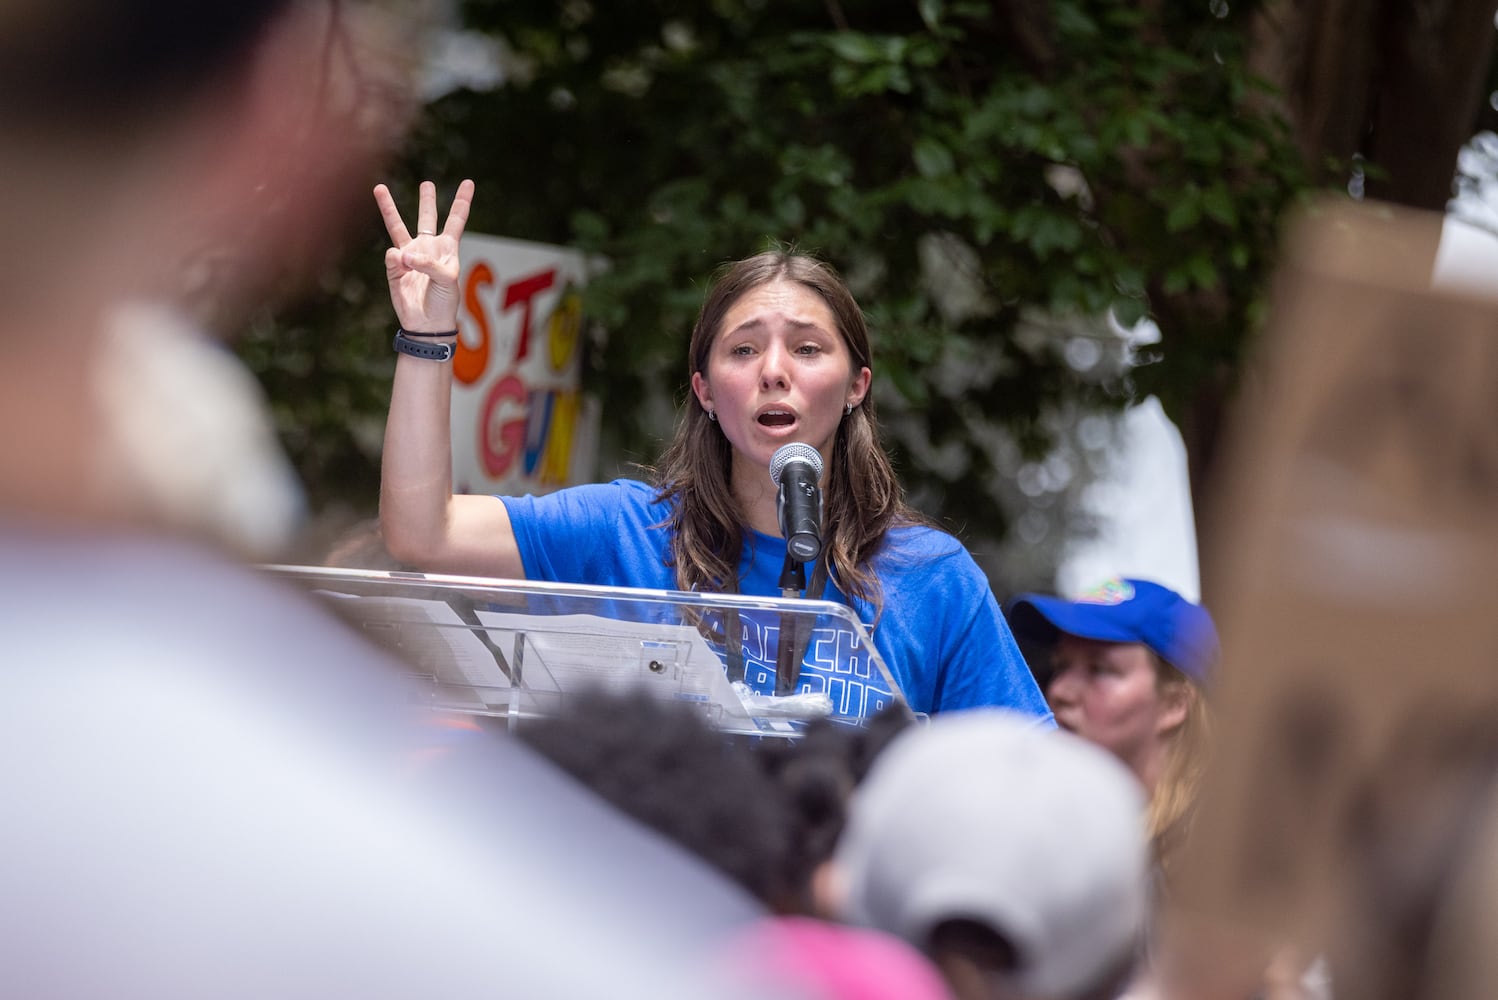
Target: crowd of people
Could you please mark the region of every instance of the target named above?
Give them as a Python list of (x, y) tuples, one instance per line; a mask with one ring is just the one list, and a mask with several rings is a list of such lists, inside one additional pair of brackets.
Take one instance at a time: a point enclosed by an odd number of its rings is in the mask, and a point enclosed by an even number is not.
[[(787, 550), (770, 466), (785, 442), (806, 441), (822, 457), (826, 543), (804, 594), (849, 603), (866, 622), (907, 703), (933, 721), (893, 739), (888, 762), (854, 769), (831, 729), (814, 727), (791, 746), (734, 746), (684, 710), (597, 693), (555, 719), (522, 727), (522, 738), (621, 808), (711, 861), (776, 913), (854, 923), (896, 936), (923, 954), (957, 997), (1115, 996), (1133, 980), (1147, 924), (1147, 831), (1161, 885), (1171, 843), (1184, 835), (1208, 729), (1204, 685), (1218, 650), (1206, 610), (1147, 580), (1115, 580), (1077, 601), (1022, 594), (1007, 619), (982, 573), (958, 541), (907, 506), (879, 438), (868, 332), (858, 305), (832, 268), (808, 256), (772, 251), (726, 265), (706, 293), (687, 353), (691, 396), (661, 462), (647, 477), (522, 497), (453, 494), (451, 486), (451, 358), (457, 336), (459, 249), (475, 187), (464, 180), (440, 223), (434, 183), (421, 184), (413, 233), (384, 185), (374, 193), (392, 243), (384, 263), (398, 322), (397, 363), (383, 465), (380, 530), (393, 557), (428, 572), (775, 596)], [(1010, 621), (1040, 633), (1051, 669), (1038, 676), (1019, 652)], [(776, 664), (735, 664), (744, 644), (725, 643), (726, 669), (774, 691)], [(816, 689), (819, 664), (804, 664), (797, 686)]]
[[(200, 326), (264, 296), (338, 226), (335, 190), (372, 171), (379, 145), (314, 115), (339, 91), (329, 52), (388, 73), (403, 27), (359, 6), (295, 0), (238, 0), (207, 15), (186, 0), (22, 2), (0, 6), (0, 82), (25, 100), (0, 101), (0, 203), (19, 234), (1, 248), (0, 370), (0, 627), (8, 670), (0, 720), (9, 751), (0, 767), (0, 883), (6, 899), (0, 980), (14, 997), (415, 997), (493, 992), (532, 997), (794, 996), (816, 1000), (1167, 1000), (1157, 919), (1170, 902), (1212, 749), (1217, 630), (1204, 607), (1148, 579), (1116, 578), (1083, 595), (1019, 594), (1004, 608), (960, 540), (908, 506), (880, 438), (869, 331), (855, 299), (828, 263), (798, 253), (765, 252), (725, 265), (706, 294), (683, 373), (691, 391), (668, 448), (645, 477), (518, 498), (453, 494), (449, 412), (461, 239), (475, 188), (465, 180), (440, 219), (435, 184), (422, 184), (412, 230), (383, 185), (374, 193), (392, 243), (384, 262), (399, 331), (376, 536), (359, 539), (360, 559), (481, 576), (769, 596), (786, 592), (788, 551), (772, 463), (784, 444), (802, 443), (821, 459), (821, 545), (793, 589), (853, 608), (891, 671), (893, 690), (861, 665), (794, 649), (789, 660), (746, 641), (755, 621), (726, 622), (721, 647), (728, 673), (763, 694), (819, 690), (836, 674), (867, 685), (865, 724), (811, 721), (794, 738), (727, 739), (689, 705), (597, 690), (513, 731), (410, 704), (404, 666), (242, 560), (272, 548), (299, 506), (259, 399)], [(1271, 954), (1252, 995), (1287, 1000), (1326, 992), (1311, 956)], [(196, 474), (207, 451), (243, 463), (235, 491)], [(1455, 962), (1477, 953), (1443, 924)], [(1446, 910), (1486, 913), (1464, 895)]]

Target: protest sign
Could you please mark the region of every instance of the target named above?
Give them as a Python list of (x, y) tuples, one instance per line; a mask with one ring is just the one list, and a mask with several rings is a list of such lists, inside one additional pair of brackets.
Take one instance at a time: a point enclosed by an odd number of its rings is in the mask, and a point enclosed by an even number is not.
[(580, 294), (589, 274), (589, 261), (580, 252), (560, 247), (468, 233), (463, 239), (458, 349), (453, 361), (454, 387), (452, 407), (453, 472), (456, 493), (538, 494), (593, 479), (597, 460), (599, 412), (595, 402), (582, 394), (581, 378), (587, 341)]
[(1430, 276), (1441, 218), (1366, 204), (1314, 209), (1294, 228), (1276, 285), (1261, 357), (1234, 412), (1225, 475), (1215, 483), (1206, 545), (1207, 591), (1221, 626), (1224, 658), (1212, 696), (1219, 718), (1217, 751), (1182, 868), (1173, 927), (1200, 942), (1220, 933), (1228, 951), (1200, 952), (1193, 996), (1223, 995), (1210, 984), (1255, 966), (1232, 961), (1231, 949), (1294, 945), (1304, 954), (1329, 953), (1341, 974), (1337, 996), (1398, 996), (1423, 959), (1409, 933), (1447, 887), (1498, 758), (1498, 617), (1491, 580), (1498, 549), (1498, 302), (1431, 289)]

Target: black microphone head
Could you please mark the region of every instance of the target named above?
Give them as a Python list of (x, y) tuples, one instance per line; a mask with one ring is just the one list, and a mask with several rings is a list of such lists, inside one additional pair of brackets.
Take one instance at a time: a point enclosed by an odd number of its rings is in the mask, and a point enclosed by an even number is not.
[(781, 485), (781, 477), (786, 466), (793, 461), (805, 462), (811, 466), (815, 478), (819, 480), (823, 469), (822, 457), (816, 449), (804, 443), (794, 442), (782, 446), (774, 452), (770, 465), (770, 473), (772, 480), (777, 487)]
[[(781, 446), (774, 454), (770, 466), (771, 478), (778, 489), (777, 512), (782, 533), (786, 539), (788, 556), (802, 563), (813, 561), (821, 552), (822, 497), (818, 485), (823, 466), (822, 458), (816, 449), (803, 443), (795, 442)], [(793, 466), (801, 467), (787, 478), (786, 473)]]

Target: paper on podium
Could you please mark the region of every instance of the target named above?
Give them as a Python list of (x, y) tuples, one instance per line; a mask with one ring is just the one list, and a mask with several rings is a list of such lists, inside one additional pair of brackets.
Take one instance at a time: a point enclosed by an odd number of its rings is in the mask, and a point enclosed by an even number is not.
[[(469, 609), (467, 621), (447, 600), (357, 595), (323, 590), (319, 595), (330, 600), (332, 608), (374, 642), (392, 652), (434, 685), (430, 700), (446, 709), (487, 713), (513, 711), (549, 714), (558, 710), (567, 696), (589, 688), (639, 689), (660, 698), (695, 704), (717, 724), (762, 731), (791, 731), (787, 723), (760, 717), (777, 714), (760, 709), (752, 714), (724, 672), (721, 659), (696, 627), (624, 621), (588, 614), (549, 615)], [(517, 695), (511, 671), (523, 668)], [(780, 713), (808, 717), (821, 714), (812, 710)]]
[(480, 710), (502, 708), (507, 704), (511, 683), (501, 651), (485, 641), (470, 622), (465, 622), (450, 604), (442, 600), (380, 596), (360, 596), (321, 590), (320, 596), (332, 599), (329, 606), (376, 644), (391, 651), (420, 674), (431, 677), (440, 690), (440, 699), (447, 708)]
[[(707, 711), (719, 710), (724, 717), (748, 722), (750, 715), (724, 672), (722, 662), (702, 634), (692, 626), (636, 623), (586, 614), (556, 615), (531, 615), (480, 610), (475, 613), (499, 649), (518, 648), (521, 635), (528, 651), (521, 667), (521, 685), (528, 690), (562, 697), (585, 688), (642, 689), (663, 698), (700, 704)], [(539, 662), (532, 662), (531, 651)]]

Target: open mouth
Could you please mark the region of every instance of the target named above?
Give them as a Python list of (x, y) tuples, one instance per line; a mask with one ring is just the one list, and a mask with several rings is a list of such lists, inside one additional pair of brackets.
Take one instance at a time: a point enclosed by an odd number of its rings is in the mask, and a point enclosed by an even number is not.
[(795, 415), (789, 411), (783, 410), (769, 410), (760, 414), (757, 419), (760, 424), (767, 427), (776, 427), (789, 426), (795, 422)]

